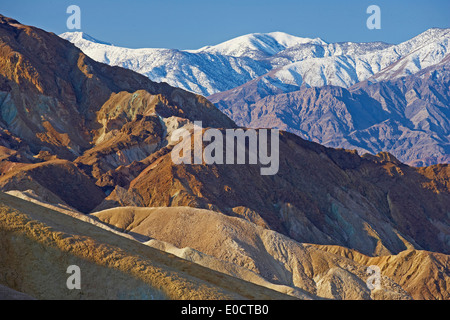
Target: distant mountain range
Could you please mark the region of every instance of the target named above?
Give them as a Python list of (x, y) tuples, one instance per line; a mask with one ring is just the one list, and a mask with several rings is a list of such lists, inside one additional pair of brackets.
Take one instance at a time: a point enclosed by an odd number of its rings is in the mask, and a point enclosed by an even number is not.
[(432, 28), (405, 42), (395, 45), (380, 42), (366, 43), (328, 43), (321, 39), (302, 38), (279, 32), (244, 35), (217, 45), (205, 47), (195, 50), (151, 49), (128, 49), (102, 43), (81, 32), (65, 33), (60, 36), (70, 41), (95, 60), (131, 69), (147, 76), (154, 81), (163, 82), (207, 96), (222, 111), (240, 125), (248, 127), (270, 127), (283, 129), (328, 146), (355, 149), (362, 153), (388, 151), (402, 161), (414, 165), (420, 166), (443, 162), (448, 163), (450, 158), (449, 95), (448, 71), (449, 65), (450, 29)]
[[(158, 49), (151, 48), (139, 49), (131, 49), (119, 47), (99, 41), (82, 32), (69, 32), (59, 35), (73, 43), (94, 60), (112, 65), (128, 68), (148, 76), (152, 81), (162, 81), (205, 96), (231, 89), (260, 76), (283, 88), (284, 85), (317, 87), (333, 85), (347, 88), (359, 82), (370, 78), (371, 82), (395, 78), (416, 73), (425, 68), (439, 63), (447, 55), (450, 44), (450, 29), (435, 29), (428, 30), (412, 39), (397, 45), (392, 45), (380, 42), (366, 43), (345, 42), (341, 43), (328, 43), (318, 37), (314, 39), (297, 37), (281, 32), (248, 34), (213, 46), (208, 46), (195, 50)], [(225, 77), (222, 81), (215, 78), (218, 76)], [(211, 69), (215, 71), (213, 76), (208, 73)], [(241, 77), (233, 78), (237, 73)], [(283, 91), (292, 91), (292, 87)]]

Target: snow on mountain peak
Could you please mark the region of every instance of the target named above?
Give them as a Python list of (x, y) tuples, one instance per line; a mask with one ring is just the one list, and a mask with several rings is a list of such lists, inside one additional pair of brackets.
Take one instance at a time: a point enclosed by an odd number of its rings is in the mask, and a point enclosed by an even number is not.
[(239, 57), (260, 58), (266, 56), (272, 56), (288, 48), (307, 43), (326, 45), (326, 42), (319, 38), (314, 39), (298, 37), (282, 32), (272, 32), (270, 33), (253, 33), (237, 37), (213, 46), (208, 46), (195, 50), (191, 50), (192, 53), (200, 53), (204, 52)]
[(66, 32), (59, 35), (60, 37), (69, 41), (73, 43), (76, 43), (81, 41), (84, 40), (94, 43), (113, 46), (112, 45), (112, 44), (98, 40), (84, 32)]
[(295, 36), (282, 32), (270, 32), (272, 33), (267, 33), (267, 35), (272, 37), (277, 40), (280, 44), (284, 45), (286, 48), (295, 46), (299, 44), (310, 43), (324, 45), (328, 43), (319, 38), (313, 38), (315, 39)]

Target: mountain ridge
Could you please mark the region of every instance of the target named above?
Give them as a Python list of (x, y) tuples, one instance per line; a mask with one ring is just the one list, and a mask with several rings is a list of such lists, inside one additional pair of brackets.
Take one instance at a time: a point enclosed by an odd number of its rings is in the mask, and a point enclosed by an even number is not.
[[(224, 87), (211, 86), (202, 74), (217, 57), (234, 57), (244, 69), (251, 69), (249, 81), (255, 79), (255, 76), (262, 76), (261, 69), (265, 67), (269, 71), (280, 73), (281, 81), (285, 84), (294, 84), (299, 86), (306, 80), (307, 85), (318, 86), (326, 84), (337, 85), (348, 87), (373, 75), (409, 53), (419, 43), (426, 43), (448, 37), (450, 29), (431, 28), (408, 40), (396, 45), (385, 44), (381, 42), (367, 43), (340, 42), (334, 43), (328, 43), (318, 38), (314, 39), (297, 37), (282, 32), (262, 33), (256, 33), (240, 36), (213, 46), (208, 46), (193, 50), (155, 49), (129, 49), (116, 47), (109, 52), (107, 46), (96, 46), (89, 42), (82, 39), (74, 40), (74, 44), (98, 61), (125, 67), (144, 74), (152, 79), (156, 79), (180, 86), (185, 89), (208, 95), (219, 92), (224, 91)], [(147, 59), (166, 59), (164, 55), (173, 56), (174, 53), (183, 54), (191, 53), (197, 55), (210, 54), (210, 60), (204, 60), (203, 64), (191, 63), (201, 69), (199, 74), (189, 80), (195, 82), (198, 89), (184, 85), (182, 80), (185, 75), (179, 74), (175, 77), (160, 71), (162, 64), (153, 65), (150, 61), (147, 66), (142, 66), (143, 58), (147, 53)], [(344, 72), (348, 80), (332, 79), (327, 79), (325, 83), (318, 78), (312, 78), (298, 82), (286, 73), (297, 73), (305, 78), (304, 71), (299, 69), (304, 63), (309, 68), (314, 68), (313, 75), (321, 68), (336, 68), (340, 72)], [(342, 68), (350, 63), (354, 64), (350, 68), (360, 68), (360, 75), (356, 78)], [(276, 56), (292, 50), (299, 53), (289, 54), (290, 58), (282, 60)], [(230, 73), (232, 69), (216, 66), (221, 73)], [(351, 57), (356, 54), (364, 59), (356, 64)], [(60, 34), (61, 37), (71, 39), (71, 32)], [(245, 58), (250, 58), (256, 64), (248, 64)], [(122, 50), (120, 59), (114, 51)], [(369, 57), (364, 57), (364, 52), (369, 52)], [(319, 59), (308, 62), (308, 58)], [(196, 76), (204, 78), (196, 81)], [(244, 82), (236, 82), (235, 87)], [(132, 55), (136, 51), (136, 60)], [(368, 69), (363, 64), (371, 65)], [(365, 48), (360, 52), (358, 47)], [(448, 48), (448, 40), (444, 45)], [(338, 60), (330, 60), (333, 56)], [(179, 64), (176, 68), (183, 68)], [(278, 71), (274, 69), (284, 67)], [(391, 57), (386, 59), (387, 54)], [(373, 49), (374, 53), (370, 54)]]

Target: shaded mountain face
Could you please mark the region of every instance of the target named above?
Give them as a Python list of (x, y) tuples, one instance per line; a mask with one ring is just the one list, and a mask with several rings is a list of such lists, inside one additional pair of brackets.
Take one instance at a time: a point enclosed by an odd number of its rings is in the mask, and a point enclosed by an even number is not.
[(384, 80), (372, 84), (370, 79), (346, 89), (339, 87), (327, 86), (319, 88), (303, 88), (286, 94), (278, 90), (272, 90), (262, 79), (253, 81), (233, 90), (217, 94), (210, 97), (220, 110), (234, 119), (239, 125), (257, 128), (262, 127), (278, 128), (292, 132), (304, 138), (332, 147), (340, 147), (357, 150), (361, 153), (370, 153), (375, 154), (383, 150), (391, 153), (400, 160), (409, 164), (421, 166), (448, 162), (450, 151), (450, 98), (449, 93), (450, 81), (450, 56), (436, 66), (427, 68), (415, 74), (394, 80)]
[[(296, 248), (300, 242), (318, 245), (337, 245), (358, 251), (367, 256), (358, 258), (370, 264), (370, 256), (397, 255), (389, 261), (375, 260), (381, 264), (395, 263), (391, 272), (400, 284), (402, 276), (397, 266), (414, 256), (421, 262), (433, 254), (418, 255), (416, 250), (426, 250), (443, 254), (426, 271), (431, 275), (418, 282), (421, 286), (434, 275), (446, 283), (448, 276), (438, 264), (445, 264), (450, 250), (450, 204), (449, 165), (443, 165), (415, 168), (403, 164), (388, 152), (361, 156), (350, 150), (328, 148), (284, 131), (279, 132), (279, 170), (275, 175), (261, 176), (261, 165), (176, 164), (172, 161), (173, 135), (178, 128), (193, 130), (194, 121), (202, 121), (204, 128), (235, 129), (237, 125), (204, 97), (161, 83), (156, 83), (133, 71), (101, 64), (92, 60), (69, 42), (43, 30), (23, 25), (12, 19), (0, 16), (0, 71), (1, 81), (0, 190), (20, 194), (31, 194), (45, 202), (86, 213), (117, 207), (167, 207), (172, 214), (177, 214), (178, 206), (211, 210), (216, 217), (227, 216), (228, 224), (238, 219), (234, 226), (246, 225), (250, 233), (257, 229), (260, 234), (268, 230), (293, 241)], [(337, 96), (352, 103), (350, 113), (360, 108), (368, 117), (355, 117), (352, 126), (360, 128), (382, 119), (372, 111), (378, 104), (363, 109), (363, 101), (372, 101), (377, 94), (363, 88), (347, 89), (330, 87), (330, 102)], [(340, 279), (353, 279), (355, 287), (362, 288), (362, 277), (355, 277), (339, 269), (340, 264), (328, 269), (325, 262), (322, 271), (324, 296), (336, 297), (327, 284)], [(439, 282), (429, 296), (410, 289), (419, 297), (440, 297), (438, 291), (445, 285)], [(310, 100), (316, 101), (321, 89), (304, 88)], [(418, 80), (404, 88), (423, 88), (427, 87)], [(436, 75), (425, 73), (416, 79), (432, 81)], [(4, 219), (2, 229), (9, 229), (11, 220)], [(174, 231), (172, 244), (182, 236)], [(390, 111), (401, 113), (402, 103)], [(24, 220), (6, 208), (9, 216)], [(333, 254), (349, 255), (345, 248)], [(437, 97), (445, 92), (429, 90)], [(200, 239), (188, 239), (194, 243), (207, 235), (199, 234)], [(179, 219), (177, 223), (188, 224), (189, 220)], [(255, 259), (254, 253), (248, 252), (246, 256)], [(25, 238), (28, 231), (21, 227)], [(252, 271), (263, 273), (260, 267)], [(356, 267), (361, 271), (365, 263)], [(263, 276), (272, 279), (269, 272)], [(406, 250), (413, 253), (401, 255)], [(143, 230), (142, 235), (152, 234)]]

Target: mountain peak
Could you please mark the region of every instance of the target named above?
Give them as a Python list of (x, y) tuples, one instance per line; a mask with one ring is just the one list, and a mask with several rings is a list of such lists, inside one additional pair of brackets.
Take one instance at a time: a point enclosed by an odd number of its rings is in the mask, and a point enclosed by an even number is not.
[(239, 57), (249, 57), (253, 58), (261, 56), (272, 56), (288, 48), (307, 43), (318, 44), (326, 44), (326, 42), (319, 38), (312, 39), (294, 36), (283, 32), (277, 31), (278, 32), (264, 33), (252, 33), (240, 36), (213, 46), (207, 46), (196, 50), (192, 50), (189, 52), (198, 53), (204, 52)]
[(73, 43), (77, 42), (81, 40), (86, 40), (94, 43), (106, 45), (114, 45), (112, 44), (107, 42), (101, 41), (95, 38), (84, 32), (77, 31), (75, 32), (66, 32), (59, 35), (60, 37), (69, 41)]
[(311, 38), (294, 36), (290, 34), (284, 32), (276, 31), (277, 32), (265, 33), (265, 35), (272, 37), (278, 41), (280, 43), (282, 43), (286, 45), (286, 47), (289, 47), (303, 43), (312, 43), (323, 44), (327, 44), (327, 42), (318, 37), (316, 38)]

